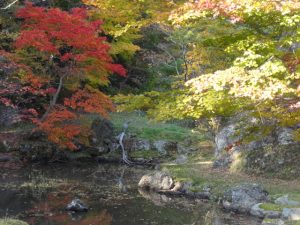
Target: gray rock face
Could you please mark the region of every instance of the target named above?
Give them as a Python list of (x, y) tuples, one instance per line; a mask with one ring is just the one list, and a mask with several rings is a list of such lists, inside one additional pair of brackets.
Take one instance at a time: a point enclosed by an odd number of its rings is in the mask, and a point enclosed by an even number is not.
[(131, 151), (147, 151), (151, 150), (159, 152), (162, 155), (166, 155), (171, 152), (177, 152), (178, 150), (178, 146), (179, 146), (176, 142), (161, 140), (157, 140), (155, 141), (138, 138), (134, 136), (127, 136), (124, 141), (125, 150), (126, 149), (127, 149)]
[(192, 182), (175, 182), (174, 187), (170, 190), (172, 191), (186, 193), (188, 192), (190, 187), (192, 186)]
[(275, 203), (281, 205), (296, 206), (300, 206), (300, 202), (292, 200), (291, 198), (290, 200), (288, 195), (283, 195), (285, 196), (280, 197), (275, 200)]
[(280, 128), (277, 132), (277, 138), (278, 144), (283, 145), (287, 145), (291, 144), (295, 142), (294, 140), (294, 136), (293, 132), (294, 130), (290, 128)]
[(292, 220), (300, 220), (300, 208), (284, 208), (282, 214), (283, 219)]
[(244, 185), (237, 186), (230, 189), (224, 193), (223, 200), (223, 207), (228, 210), (237, 211), (237, 212), (246, 213), (250, 212), (251, 208), (256, 204), (268, 201), (268, 193), (260, 186), (256, 184), (242, 184)]
[(11, 60), (2, 55), (0, 55), (0, 73), (1, 77), (0, 79), (4, 78), (2, 77), (7, 77), (11, 75), (17, 71), (18, 67), (15, 63), (11, 63)]
[(250, 213), (251, 215), (256, 216), (260, 218), (280, 218), (282, 213), (280, 212), (282, 211), (265, 210), (259, 207), (263, 204), (261, 203), (257, 203), (259, 204), (256, 204), (251, 208)]
[(300, 147), (299, 143), (293, 143), (295, 144), (285, 145), (271, 144), (262, 148), (251, 151), (246, 153), (245, 160), (245, 169), (250, 172), (259, 173), (271, 173), (275, 176), (281, 178), (298, 178), (300, 174), (299, 159), (300, 161), (300, 150), (299, 152)]
[(167, 153), (166, 146), (168, 143), (166, 141), (160, 140), (158, 141), (153, 142), (153, 145), (156, 150), (160, 153), (164, 155), (168, 154)]
[[(216, 160), (213, 164), (214, 168), (225, 168), (242, 169), (250, 173), (272, 173), (280, 178), (287, 176), (292, 177), (299, 177), (300, 171), (298, 164), (300, 156), (298, 151), (300, 144), (294, 138), (294, 132), (298, 125), (291, 127), (280, 127), (276, 120), (269, 118), (264, 121), (265, 125), (271, 129), (265, 134), (259, 121), (259, 119), (255, 118), (251, 112), (244, 112), (231, 117), (222, 125), (222, 129), (219, 130), (215, 137), (215, 142), (216, 146), (215, 151)], [(251, 138), (246, 137), (253, 128), (255, 130), (250, 132)], [(239, 154), (242, 157), (234, 157)], [(250, 142), (246, 141), (248, 140), (253, 140)], [(285, 173), (289, 170), (289, 174)]]
[(234, 146), (233, 148), (232, 146), (230, 153), (224, 153), (217, 158), (214, 162), (213, 164), (213, 168), (228, 168), (234, 161), (236, 157), (240, 154), (241, 150), (240, 146)]
[(14, 109), (10, 107), (0, 106), (0, 126), (2, 127), (6, 127), (10, 126), (19, 121), (18, 116), (19, 118), (19, 114), (17, 109)]
[(81, 200), (76, 198), (77, 199), (74, 199), (67, 205), (66, 210), (76, 212), (84, 212), (88, 210), (88, 208)]
[(265, 219), (263, 220), (261, 225), (285, 225), (285, 222), (283, 220), (279, 219)]
[(177, 155), (176, 161), (175, 159), (176, 164), (183, 164), (187, 162), (187, 156), (185, 155), (179, 155), (178, 157)]
[(141, 188), (154, 190), (158, 191), (159, 190), (170, 190), (173, 188), (174, 184), (174, 182), (170, 175), (164, 172), (159, 171), (157, 172), (146, 175), (143, 176), (137, 185)]
[(112, 150), (112, 146), (114, 141), (113, 130), (113, 126), (111, 122), (103, 118), (102, 118), (98, 117), (100, 118), (95, 119), (91, 125), (92, 135), (90, 143), (91, 141), (91, 146), (93, 146), (99, 149), (99, 152), (110, 152), (108, 151)]
[(215, 156), (219, 156), (224, 149), (225, 148), (229, 145), (239, 140), (241, 138), (234, 135), (236, 130), (235, 131), (236, 126), (235, 124), (231, 124), (229, 125), (224, 127), (215, 137), (215, 141), (216, 147), (215, 152)]
[(137, 139), (133, 144), (131, 151), (132, 150), (142, 150), (146, 151), (151, 150), (151, 144), (149, 140), (147, 140)]

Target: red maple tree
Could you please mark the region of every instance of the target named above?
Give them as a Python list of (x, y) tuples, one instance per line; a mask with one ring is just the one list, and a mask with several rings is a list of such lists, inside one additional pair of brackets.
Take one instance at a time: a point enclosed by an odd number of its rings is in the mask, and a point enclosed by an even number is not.
[[(113, 110), (113, 105), (108, 96), (98, 90), (99, 85), (108, 85), (108, 76), (112, 73), (117, 73), (122, 76), (126, 76), (126, 71), (120, 64), (114, 64), (112, 59), (109, 54), (110, 46), (106, 41), (106, 38), (100, 35), (102, 31), (101, 27), (102, 21), (90, 21), (87, 14), (87, 10), (83, 8), (74, 8), (69, 12), (63, 11), (57, 8), (49, 8), (37, 7), (28, 1), (17, 13), (17, 17), (23, 19), (24, 23), (15, 44), (17, 49), (25, 51), (35, 51), (43, 53), (46, 56), (48, 65), (51, 69), (48, 83), (57, 83), (57, 85), (46, 88), (53, 95), (43, 115), (40, 119), (34, 120), (41, 130), (47, 133), (50, 140), (66, 148), (77, 149), (72, 141), (80, 132), (80, 128), (78, 124), (69, 123), (77, 118), (74, 110), (100, 114), (107, 117), (107, 112)], [(71, 97), (65, 99), (63, 108), (57, 104), (62, 88), (67, 89), (75, 94)], [(35, 83), (34, 79), (38, 75), (32, 75), (31, 82)]]

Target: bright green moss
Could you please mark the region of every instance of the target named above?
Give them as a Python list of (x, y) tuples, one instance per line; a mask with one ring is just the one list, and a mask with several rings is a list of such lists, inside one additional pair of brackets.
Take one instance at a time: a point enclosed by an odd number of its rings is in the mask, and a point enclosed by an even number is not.
[(6, 219), (0, 219), (0, 225), (28, 225), (28, 223), (26, 223), (26, 222), (14, 219), (4, 218)]

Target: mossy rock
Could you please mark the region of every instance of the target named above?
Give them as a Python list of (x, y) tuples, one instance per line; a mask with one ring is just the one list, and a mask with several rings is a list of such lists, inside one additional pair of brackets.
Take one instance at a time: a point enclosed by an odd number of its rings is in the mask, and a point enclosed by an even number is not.
[(158, 151), (153, 150), (149, 150), (147, 151), (136, 151), (130, 152), (130, 157), (135, 158), (140, 158), (149, 159), (158, 158), (162, 156)]
[(300, 225), (300, 221), (284, 221), (280, 219), (271, 219), (267, 218), (263, 220), (262, 225)]
[(262, 221), (262, 225), (284, 225), (285, 223), (283, 220), (279, 219), (274, 219), (266, 218)]
[(259, 206), (259, 207), (264, 210), (271, 211), (282, 211), (284, 207), (285, 209), (286, 207), (284, 206), (270, 203), (264, 203)]
[(287, 221), (286, 220), (285, 225), (300, 225), (300, 221)]
[(285, 208), (295, 208), (294, 206), (284, 205), (275, 204), (271, 203), (262, 203), (260, 206), (260, 208), (268, 211), (282, 211), (284, 207)]
[(4, 218), (6, 219), (0, 219), (0, 225), (29, 225), (29, 224), (23, 221), (14, 219)]
[(300, 195), (296, 194), (288, 194), (281, 196), (276, 199), (275, 198), (275, 203), (281, 205), (286, 205), (295, 207), (299, 207), (300, 205)]
[(289, 194), (288, 197), (289, 195), (289, 199), (295, 201), (300, 202), (300, 194)]

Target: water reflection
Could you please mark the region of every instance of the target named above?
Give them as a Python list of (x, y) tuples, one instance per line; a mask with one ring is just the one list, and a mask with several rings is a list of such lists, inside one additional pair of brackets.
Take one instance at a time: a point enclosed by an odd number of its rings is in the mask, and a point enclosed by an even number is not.
[[(122, 166), (97, 165), (87, 168), (84, 166), (67, 167), (64, 165), (61, 166), (49, 167), (43, 168), (39, 167), (25, 169), (21, 171), (15, 171), (14, 175), (0, 178), (0, 217), (16, 217), (25, 220), (31, 225), (150, 225), (230, 225), (242, 225), (247, 224), (256, 225), (261, 224), (255, 218), (232, 214), (224, 214), (217, 206), (197, 200), (193, 200), (184, 198), (171, 198), (167, 196), (136, 189), (138, 181), (145, 172), (145, 169), (129, 168)], [(76, 214), (68, 212), (64, 210), (67, 204), (76, 197), (78, 197), (89, 205), (90, 209), (87, 213)], [(3, 171), (3, 173), (11, 174), (11, 171)]]

